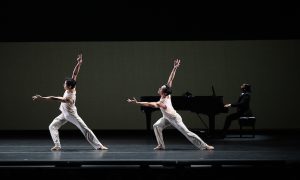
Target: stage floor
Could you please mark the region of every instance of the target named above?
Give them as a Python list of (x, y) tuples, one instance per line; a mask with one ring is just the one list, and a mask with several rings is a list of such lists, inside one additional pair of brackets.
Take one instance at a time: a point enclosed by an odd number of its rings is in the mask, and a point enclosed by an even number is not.
[(292, 174), (299, 170), (300, 158), (300, 137), (293, 133), (285, 134), (259, 134), (254, 138), (241, 138), (237, 135), (229, 135), (224, 139), (208, 138), (202, 137), (207, 143), (214, 146), (215, 150), (206, 151), (198, 150), (183, 136), (178, 132), (166, 132), (164, 137), (166, 146), (166, 150), (162, 151), (155, 151), (156, 142), (153, 133), (140, 133), (116, 132), (104, 133), (100, 131), (95, 133), (101, 142), (109, 148), (109, 150), (94, 150), (91, 145), (87, 143), (83, 136), (77, 131), (65, 133), (63, 131), (60, 135), (63, 150), (55, 153), (50, 150), (53, 144), (50, 135), (46, 133), (33, 133), (27, 134), (18, 133), (7, 135), (2, 135), (0, 139), (0, 166), (1, 172), (11, 172), (8, 174), (12, 176), (13, 170), (28, 169), (50, 169), (73, 168), (82, 169), (110, 169), (114, 168), (129, 169), (157, 169), (176, 168), (195, 169), (199, 168), (214, 169), (254, 167), (265, 168), (270, 170), (286, 168)]

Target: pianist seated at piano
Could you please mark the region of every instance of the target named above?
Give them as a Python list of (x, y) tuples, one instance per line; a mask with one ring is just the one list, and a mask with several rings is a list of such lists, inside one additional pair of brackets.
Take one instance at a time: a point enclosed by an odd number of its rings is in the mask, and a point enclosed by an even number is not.
[(221, 136), (221, 137), (225, 137), (230, 126), (232, 122), (232, 121), (237, 120), (242, 116), (252, 116), (252, 112), (250, 108), (250, 101), (251, 85), (246, 83), (245, 83), (240, 86), (241, 93), (236, 103), (229, 104), (225, 104), (224, 108), (225, 107), (231, 107), (236, 108), (236, 112), (228, 115), (226, 118), (223, 130)]
[(166, 147), (163, 139), (163, 135), (162, 131), (168, 126), (172, 126), (178, 130), (192, 143), (198, 148), (202, 150), (212, 150), (215, 148), (207, 144), (197, 135), (189, 130), (188, 129), (183, 122), (181, 117), (172, 106), (171, 97), (172, 89), (172, 83), (176, 73), (176, 71), (180, 64), (180, 60), (176, 59), (174, 62), (174, 65), (169, 77), (167, 84), (163, 85), (158, 89), (158, 93), (160, 97), (160, 100), (153, 102), (145, 102), (137, 101), (135, 98), (131, 99), (127, 99), (127, 102), (147, 107), (158, 108), (160, 109), (163, 115), (153, 126), (153, 127), (158, 145), (153, 149), (158, 150), (164, 150)]

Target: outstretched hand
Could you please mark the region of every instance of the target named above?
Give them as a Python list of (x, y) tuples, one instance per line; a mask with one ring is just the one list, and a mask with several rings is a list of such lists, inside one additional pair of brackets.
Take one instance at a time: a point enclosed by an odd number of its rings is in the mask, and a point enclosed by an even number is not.
[(78, 63), (82, 63), (83, 59), (82, 57), (82, 53), (80, 53), (77, 57), (77, 61)]
[(38, 95), (34, 95), (36, 96), (32, 96), (33, 101), (40, 99), (42, 96)]
[(135, 97), (132, 98), (134, 99), (129, 99), (128, 97), (127, 102), (132, 103), (137, 103), (137, 101)]
[(176, 59), (175, 61), (174, 59), (174, 68), (178, 68), (180, 66), (180, 62), (181, 60), (180, 59)]

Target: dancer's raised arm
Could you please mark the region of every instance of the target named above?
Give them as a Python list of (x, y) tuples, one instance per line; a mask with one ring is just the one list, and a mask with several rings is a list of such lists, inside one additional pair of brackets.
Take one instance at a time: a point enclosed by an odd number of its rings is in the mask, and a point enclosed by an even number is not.
[(175, 76), (177, 68), (178, 68), (180, 64), (180, 60), (179, 59), (175, 59), (177, 60), (174, 60), (174, 66), (170, 74), (167, 84), (169, 87), (172, 87), (173, 80)]
[(80, 67), (82, 63), (83, 59), (82, 58), (82, 53), (80, 53), (77, 58), (77, 63), (73, 71), (72, 78), (72, 79), (76, 81), (78, 73), (79, 73)]

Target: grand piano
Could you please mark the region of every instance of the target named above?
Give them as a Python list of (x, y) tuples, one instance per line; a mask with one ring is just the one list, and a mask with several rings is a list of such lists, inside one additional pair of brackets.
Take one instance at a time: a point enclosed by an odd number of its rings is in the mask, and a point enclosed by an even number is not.
[[(202, 114), (204, 114), (208, 116), (209, 120), (208, 133), (213, 136), (215, 133), (215, 116), (220, 113), (227, 113), (229, 108), (225, 108), (224, 105), (223, 100), (223, 96), (214, 96), (216, 95), (208, 96), (198, 96), (184, 95), (182, 96), (172, 96), (172, 103), (175, 110), (177, 110), (190, 111), (197, 114), (197, 115)], [(151, 116), (152, 112), (159, 110), (161, 109), (157, 108), (156, 108), (141, 106), (141, 111), (145, 112), (146, 118), (146, 124), (147, 130), (150, 130), (151, 124)], [(139, 101), (148, 102), (155, 102), (159, 101), (160, 97), (161, 96), (141, 96)]]

